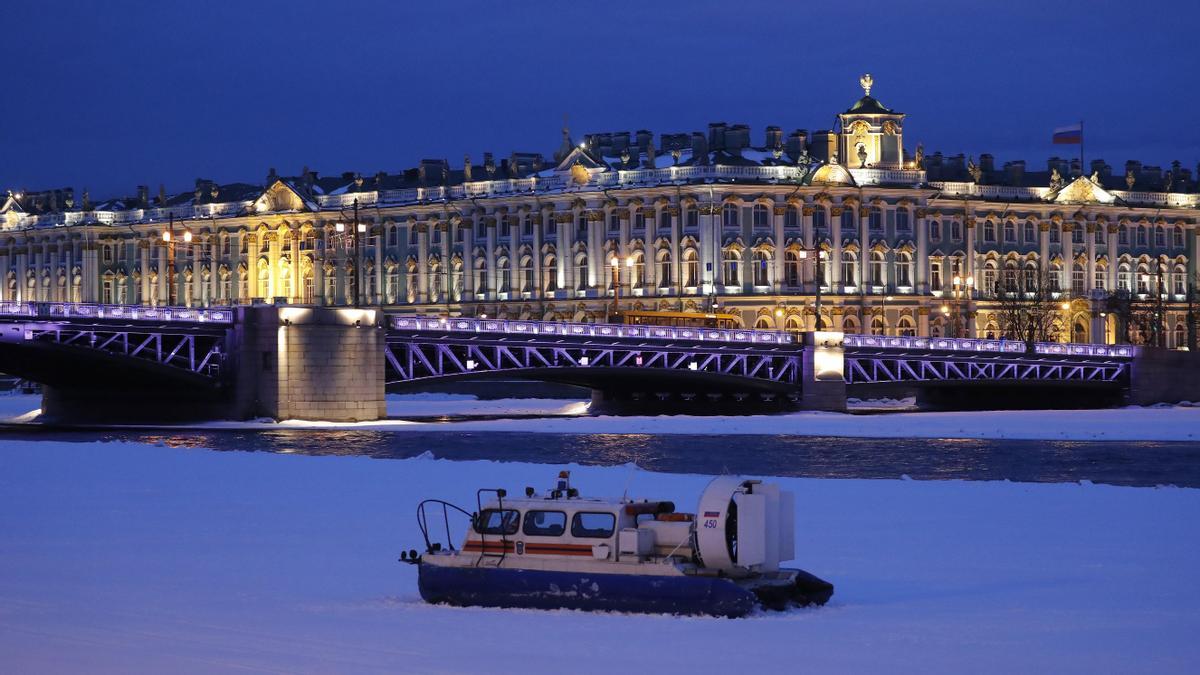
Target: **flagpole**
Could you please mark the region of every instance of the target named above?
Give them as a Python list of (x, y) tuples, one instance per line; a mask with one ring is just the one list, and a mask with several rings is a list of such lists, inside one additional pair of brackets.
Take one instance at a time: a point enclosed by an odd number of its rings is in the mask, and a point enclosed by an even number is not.
[(1081, 175), (1086, 176), (1088, 175), (1084, 161), (1084, 146), (1083, 123), (1082, 118), (1080, 121), (1080, 149), (1081, 171)]

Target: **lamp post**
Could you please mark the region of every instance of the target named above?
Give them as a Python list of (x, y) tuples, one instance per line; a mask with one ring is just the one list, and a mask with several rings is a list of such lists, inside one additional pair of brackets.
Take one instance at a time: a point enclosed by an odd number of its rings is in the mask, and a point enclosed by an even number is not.
[[(954, 308), (954, 326), (956, 338), (963, 338), (964, 320), (963, 315), (970, 298), (974, 285), (974, 278), (970, 276), (964, 277), (955, 274), (952, 280), (952, 292)], [(948, 308), (943, 304), (943, 313), (947, 314)]]
[(811, 251), (815, 253), (814, 260), (814, 267), (815, 301), (814, 305), (815, 317), (814, 325), (816, 330), (821, 330), (821, 315), (822, 287), (824, 283), (824, 266), (822, 261), (826, 260), (828, 256), (828, 252), (815, 246), (811, 248), (800, 248), (799, 253), (800, 259), (804, 260), (808, 258), (808, 253)]
[(610, 319), (615, 318), (619, 310), (619, 293), (620, 289), (619, 278), (619, 258), (614, 255), (610, 260), (610, 265), (613, 275), (613, 283), (614, 295)]
[[(174, 235), (174, 224), (173, 213), (169, 217), (168, 228), (162, 232), (162, 240), (167, 252), (167, 265), (168, 293), (167, 304), (170, 308), (176, 305), (176, 295), (177, 273), (175, 259), (176, 239)], [(183, 234), (184, 244), (190, 246), (192, 239), (192, 232), (185, 227)]]
[(883, 325), (883, 336), (888, 336), (887, 326), (888, 322), (886, 313), (887, 303), (893, 300), (893, 296), (889, 295), (884, 295), (882, 305), (882, 309), (883, 317), (882, 315)]

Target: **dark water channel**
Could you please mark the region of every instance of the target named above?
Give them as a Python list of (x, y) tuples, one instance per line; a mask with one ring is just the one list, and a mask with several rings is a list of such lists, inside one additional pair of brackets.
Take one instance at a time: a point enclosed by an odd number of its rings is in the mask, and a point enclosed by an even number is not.
[(355, 455), (386, 459), (410, 458), (429, 451), (439, 458), (455, 460), (494, 460), (560, 464), (569, 462), (609, 465), (635, 462), (642, 468), (658, 471), (712, 474), (726, 472), (745, 474), (838, 478), (897, 478), (905, 475), (915, 479), (1009, 480), (1023, 482), (1068, 482), (1087, 481), (1119, 485), (1200, 487), (1200, 442), (1127, 442), (845, 438), (766, 435), (551, 434), (502, 432), (408, 432), (317, 430), (232, 431), (219, 430), (68, 430), (9, 426), (0, 429), (0, 439), (89, 443), (115, 441), (208, 448), (218, 451), (284, 452), (315, 455)]

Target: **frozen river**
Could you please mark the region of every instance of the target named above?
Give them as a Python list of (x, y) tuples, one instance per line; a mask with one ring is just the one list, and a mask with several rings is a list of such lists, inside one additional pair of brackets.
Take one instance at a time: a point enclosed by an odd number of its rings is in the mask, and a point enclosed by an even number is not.
[(707, 434), (591, 433), (569, 434), (496, 431), (457, 431), (444, 429), (415, 431), (320, 429), (58, 431), (42, 429), (0, 431), (0, 439), (82, 443), (119, 441), (176, 447), (210, 448), (220, 450), (405, 459), (429, 453), (438, 458), (456, 460), (493, 460), (556, 464), (571, 462), (594, 465), (636, 464), (647, 470), (675, 473), (733, 473), (818, 478), (891, 478), (983, 480), (1008, 480), (1016, 482), (1092, 482), (1118, 485), (1200, 487), (1200, 442), (968, 439), (859, 438), (754, 434)]

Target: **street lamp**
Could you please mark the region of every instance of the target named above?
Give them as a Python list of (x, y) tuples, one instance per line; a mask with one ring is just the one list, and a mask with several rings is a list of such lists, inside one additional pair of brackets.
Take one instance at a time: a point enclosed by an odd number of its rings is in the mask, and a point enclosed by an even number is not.
[(828, 252), (815, 246), (812, 248), (800, 248), (799, 253), (800, 259), (804, 260), (808, 258), (808, 253), (810, 250), (817, 253), (814, 259), (814, 269), (815, 301), (814, 305), (815, 319), (814, 325), (816, 330), (821, 330), (821, 299), (822, 287), (824, 283), (824, 266), (822, 261), (826, 260), (828, 256)]
[(620, 288), (619, 279), (619, 258), (614, 255), (610, 260), (610, 265), (613, 275), (613, 283), (614, 295), (611, 314), (614, 319), (619, 311), (619, 292)]
[[(956, 274), (952, 279), (952, 293), (954, 309), (954, 329), (956, 338), (963, 338), (963, 313), (969, 303), (974, 284), (974, 278), (970, 276), (963, 277)], [(943, 304), (943, 314), (948, 313), (948, 308)]]

